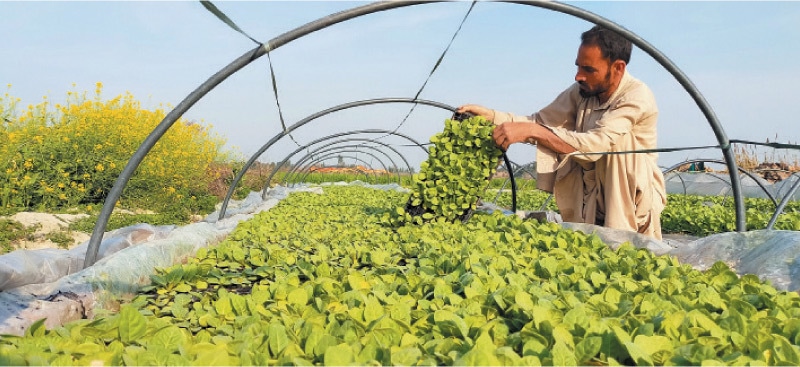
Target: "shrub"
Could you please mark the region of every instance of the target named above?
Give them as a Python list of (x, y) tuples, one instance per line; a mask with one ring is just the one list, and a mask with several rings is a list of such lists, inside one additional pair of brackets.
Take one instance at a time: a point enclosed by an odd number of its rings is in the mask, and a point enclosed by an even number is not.
[[(7, 93), (0, 100), (0, 206), (6, 211), (35, 210), (56, 210), (81, 206), (91, 211), (92, 206), (102, 203), (125, 165), (144, 140), (163, 119), (166, 114), (162, 106), (153, 110), (146, 109), (128, 92), (108, 100), (102, 98), (102, 83), (97, 83), (94, 98), (89, 98), (85, 92), (68, 91), (66, 104), (51, 105), (46, 96), (40, 104), (28, 106), (25, 111), (17, 111), (18, 100)], [(180, 118), (150, 151), (126, 186), (122, 199), (128, 207), (144, 207), (156, 211), (182, 208), (189, 211), (208, 210), (209, 200), (204, 200), (209, 194), (208, 188), (211, 178), (207, 173), (212, 162), (224, 160), (228, 154), (222, 150), (224, 140), (210, 133), (210, 128)]]

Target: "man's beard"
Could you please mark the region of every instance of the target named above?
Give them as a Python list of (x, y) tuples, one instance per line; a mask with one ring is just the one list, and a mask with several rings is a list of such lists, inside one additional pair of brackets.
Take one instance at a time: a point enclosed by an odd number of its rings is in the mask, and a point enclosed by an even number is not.
[[(586, 98), (595, 97), (609, 90), (610, 86), (610, 69), (605, 76), (604, 83), (600, 84), (596, 88), (587, 90), (583, 89), (579, 89), (579, 94), (580, 92), (581, 97)], [(585, 84), (578, 83), (582, 85), (587, 85)]]

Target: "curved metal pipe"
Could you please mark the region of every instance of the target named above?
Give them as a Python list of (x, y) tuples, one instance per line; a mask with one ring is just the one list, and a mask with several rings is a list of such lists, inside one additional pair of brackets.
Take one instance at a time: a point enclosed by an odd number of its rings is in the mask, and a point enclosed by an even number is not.
[[(359, 130), (333, 134), (315, 140), (310, 143), (300, 147), (290, 154), (282, 161), (274, 167), (266, 182), (265, 187), (262, 192), (262, 197), (266, 197), (266, 192), (269, 187), (269, 183), (282, 166), (287, 163), (289, 159), (300, 151), (307, 148), (312, 145), (332, 138), (349, 135), (360, 134), (378, 133), (389, 134), (404, 138), (418, 146), (427, 153), (427, 149), (414, 139), (404, 134), (399, 133), (384, 129), (369, 129), (365, 130)], [(243, 173), (248, 167), (246, 164), (243, 169), (239, 172), (232, 183), (226, 196), (222, 203), (220, 210), (219, 219), (223, 218), (229, 201), (233, 193), (233, 189), (243, 175)], [(287, 134), (282, 133), (277, 135), (271, 140), (272, 144)], [(252, 158), (248, 163), (252, 164), (256, 158)]]
[[(341, 139), (322, 145), (316, 149), (309, 152), (310, 155), (320, 149), (337, 144), (347, 142), (352, 142), (359, 141), (367, 143), (375, 143), (383, 146), (392, 151), (400, 157), (405, 163), (409, 173), (413, 171), (413, 169), (410, 164), (405, 158), (405, 156), (395, 149), (389, 144), (380, 141), (375, 139), (357, 138), (351, 138)], [(384, 152), (380, 151), (385, 154), (390, 161), (397, 169), (397, 166), (390, 156)], [(427, 153), (427, 151), (423, 146), (416, 144), (421, 148)]]
[[(362, 163), (370, 169), (373, 169), (371, 165), (364, 160), (356, 156), (348, 155), (343, 155), (342, 157), (354, 160)], [(337, 153), (333, 153), (324, 157), (320, 157), (315, 159), (310, 162), (312, 165), (335, 157)], [(311, 172), (312, 171), (305, 171), (298, 181), (292, 184), (302, 183)], [(357, 167), (351, 167), (354, 169), (365, 174), (369, 178), (369, 172), (363, 170)], [(373, 180), (376, 176), (373, 171)]]
[[(687, 188), (686, 183), (682, 176), (676, 173), (676, 174), (673, 175), (673, 177), (677, 177), (681, 183), (683, 188), (683, 192), (685, 196), (687, 193)], [(665, 182), (669, 181), (669, 179), (667, 177), (667, 173), (663, 173), (663, 170), (662, 173), (663, 174), (665, 178)]]
[[(345, 158), (350, 159), (354, 161), (359, 162), (363, 164), (370, 169), (373, 169), (370, 163), (367, 162), (363, 159), (350, 155), (344, 155), (341, 157)], [(321, 157), (316, 159), (311, 162), (314, 164), (325, 160), (330, 159), (335, 157), (335, 153), (325, 157)], [(358, 171), (362, 173), (368, 178), (370, 173), (361, 169), (357, 167), (353, 167), (353, 169)], [(301, 183), (304, 178), (312, 172), (306, 172), (297, 183)], [(374, 177), (374, 172), (373, 175)]]
[[(304, 172), (311, 169), (313, 167), (313, 163), (309, 163), (310, 161), (322, 156), (327, 156), (327, 153), (334, 153), (338, 152), (345, 153), (362, 153), (370, 156), (377, 160), (386, 172), (391, 172), (391, 171), (384, 162), (375, 155), (365, 151), (357, 149), (359, 146), (348, 145), (350, 146), (330, 147), (331, 148), (321, 150), (313, 154), (308, 154), (300, 158), (286, 174), (281, 178), (281, 183), (289, 182), (290, 177), (298, 174), (298, 172)], [(398, 183), (401, 183), (401, 177), (395, 164), (394, 166)]]
[(790, 189), (787, 193), (782, 199), (779, 205), (777, 205), (776, 209), (767, 226), (766, 229), (771, 230), (776, 222), (778, 217), (783, 211), (786, 205), (791, 199), (791, 198), (800, 185), (800, 179), (792, 185)]
[(107, 195), (87, 246), (87, 251), (84, 261), (84, 268), (93, 265), (96, 261), (100, 244), (109, 220), (115, 206), (121, 195), (124, 188), (144, 158), (152, 148), (175, 122), (192, 106), (216, 86), (245, 66), (269, 52), (293, 40), (305, 35), (338, 23), (364, 15), (396, 8), (438, 1), (404, 1), (402, 2), (383, 2), (373, 3), (333, 14), (319, 19), (280, 35), (264, 44), (246, 52), (242, 55), (213, 75), (188, 95), (171, 111), (164, 118), (144, 140), (123, 169)]
[[(519, 166), (512, 172), (509, 174), (515, 176), (519, 174), (520, 172), (527, 173), (533, 177), (537, 177), (535, 173), (530, 171), (526, 168), (515, 163), (509, 162), (513, 165)], [(511, 177), (504, 180), (495, 197), (492, 203), (496, 204), (500, 197), (507, 184), (511, 181)], [(511, 198), (516, 202), (515, 197)], [(513, 186), (511, 190), (514, 190)], [(516, 207), (516, 205), (513, 206)]]
[[(248, 51), (215, 74), (193, 91), (168, 114), (142, 143), (124, 168), (106, 197), (89, 241), (84, 263), (84, 268), (94, 264), (104, 232), (114, 207), (119, 199), (125, 186), (145, 156), (180, 116), (212, 89), (240, 69), (267, 53), (293, 40), (329, 26), (364, 15), (396, 8), (439, 1), (390, 1), (373, 3), (336, 13), (319, 19), (282, 34), (266, 43)], [(601, 25), (618, 33), (649, 54), (674, 76), (695, 101), (709, 122), (719, 142), (730, 173), (736, 208), (737, 231), (745, 231), (745, 215), (744, 206), (736, 164), (729, 140), (712, 109), (700, 92), (682, 71), (657, 49), (635, 34), (609, 20), (582, 9), (569, 5), (541, 0), (543, 1), (506, 1), (512, 3), (536, 6), (568, 14)]]
[[(319, 152), (319, 155), (307, 155), (302, 158), (303, 163), (307, 163), (309, 164), (301, 168), (299, 165), (302, 164), (298, 161), (294, 166), (282, 179), (282, 183), (290, 182), (289, 180), (290, 176), (296, 176), (298, 172), (306, 172), (323, 158), (326, 160), (331, 158), (340, 153), (348, 153), (363, 154), (371, 157), (378, 161), (378, 163), (382, 166), (384, 171), (389, 172), (389, 170), (385, 163), (377, 156), (369, 152), (362, 151), (355, 149), (350, 149), (333, 147), (324, 152)], [(397, 175), (399, 181), (400, 177), (401, 176)]]
[[(306, 162), (325, 153), (336, 151), (343, 151), (354, 153), (362, 152), (359, 148), (368, 148), (377, 152), (382, 153), (385, 157), (389, 159), (395, 169), (397, 178), (399, 184), (401, 181), (400, 171), (395, 163), (391, 159), (388, 154), (375, 147), (354, 145), (346, 145), (342, 146), (334, 146), (316, 150), (307, 154), (299, 159), (293, 166), (284, 176), (281, 182), (287, 182), (289, 176), (294, 174), (299, 171), (303, 171), (311, 168), (308, 166), (303, 166)], [(383, 161), (379, 159), (374, 155), (364, 151), (363, 153), (367, 154), (377, 159), (387, 172), (391, 172)]]
[[(715, 159), (693, 159), (691, 160), (687, 160), (681, 163), (676, 164), (662, 171), (662, 175), (668, 173), (682, 166), (687, 164), (705, 162), (721, 164), (725, 165), (727, 163), (723, 161)], [(745, 174), (753, 180), (760, 187), (773, 203), (777, 207), (778, 203), (775, 198), (757, 177), (752, 173), (742, 168), (737, 166), (738, 172)], [(723, 182), (727, 183), (732, 186), (732, 184), (721, 179), (721, 178), (712, 175), (712, 177), (719, 179)], [(684, 193), (686, 189), (684, 184)]]
[[(290, 126), (284, 131), (274, 136), (254, 153), (234, 178), (223, 202), (220, 214), (224, 216), (224, 210), (233, 194), (236, 186), (250, 167), (253, 165), (262, 154), (281, 139), (295, 130), (316, 119), (331, 113), (351, 108), (374, 104), (393, 103), (416, 103), (440, 108), (454, 112), (456, 108), (439, 102), (424, 100), (415, 100), (407, 98), (382, 98), (357, 101), (338, 105), (316, 113), (312, 114)], [(421, 144), (415, 140), (410, 140), (427, 153), (427, 149)]]
[(737, 231), (746, 231), (746, 221), (744, 204), (739, 177), (736, 173), (738, 169), (730, 141), (725, 133), (723, 128), (710, 105), (689, 78), (668, 58), (662, 52), (634, 33), (619, 25), (600, 16), (580, 8), (558, 2), (542, 1), (508, 1), (506, 2), (537, 6), (577, 17), (602, 26), (619, 34), (647, 53), (669, 72), (689, 94), (698, 106), (710, 124), (720, 146), (730, 175), (735, 205)]

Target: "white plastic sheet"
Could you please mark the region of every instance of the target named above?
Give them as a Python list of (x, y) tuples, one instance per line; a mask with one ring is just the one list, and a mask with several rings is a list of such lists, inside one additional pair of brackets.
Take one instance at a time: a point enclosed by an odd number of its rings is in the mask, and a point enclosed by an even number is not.
[[(732, 196), (732, 188), (730, 182), (730, 176), (726, 173), (698, 172), (673, 172), (665, 174), (665, 184), (667, 192), (671, 194), (685, 194), (709, 196)], [(783, 180), (772, 183), (757, 176), (754, 178), (740, 173), (741, 190), (743, 197), (762, 198), (769, 198), (767, 192), (774, 198), (779, 201), (786, 195), (792, 186), (800, 179), (797, 175), (793, 175)], [(800, 200), (800, 189), (792, 195), (792, 200)]]

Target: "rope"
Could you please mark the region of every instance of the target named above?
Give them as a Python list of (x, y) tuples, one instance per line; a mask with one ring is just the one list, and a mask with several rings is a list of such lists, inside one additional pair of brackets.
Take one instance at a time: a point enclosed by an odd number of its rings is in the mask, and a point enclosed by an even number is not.
[[(465, 14), (447, 45), (429, 73), (424, 82), (414, 96), (413, 100), (417, 100), (429, 81), (440, 65), (463, 26), (474, 7), (477, 2), (473, 0), (468, 10)], [(416, 108), (417, 104), (415, 102), (403, 119), (393, 131), (396, 132), (401, 128)], [(386, 135), (378, 139), (388, 136)]]
[[(285, 122), (282, 112), (282, 109), (279, 101), (277, 84), (273, 66), (271, 61), (270, 52), (266, 52), (269, 68), (272, 87), (275, 101), (277, 106), (280, 122), (284, 132), (286, 132), (287, 128)], [(289, 132), (288, 137), (299, 147), (300, 145), (294, 138)]]
[[(613, 155), (620, 154), (643, 153), (653, 153), (670, 152), (694, 150), (707, 149), (721, 149), (724, 147), (720, 145), (710, 145), (706, 146), (695, 146), (671, 148), (661, 148), (637, 150), (633, 150), (612, 152), (575, 152), (570, 154), (577, 155)], [(774, 142), (758, 142), (736, 139), (730, 139), (728, 145), (733, 144), (745, 144), (766, 146), (778, 149), (793, 149), (800, 150), (800, 145)]]
[(258, 41), (249, 35), (245, 32), (239, 27), (210, 1), (206, 0), (200, 0), (200, 3), (210, 12), (223, 22), (236, 31), (242, 34), (255, 43), (259, 45), (263, 45), (263, 43)]
[[(210, 12), (216, 16), (220, 20), (236, 31), (240, 33), (258, 45), (265, 46), (263, 43), (258, 41), (245, 32), (220, 10), (209, 0), (200, 0), (201, 4)], [(271, 81), (274, 97), (278, 110), (279, 119), (284, 132), (288, 130), (287, 129), (279, 100), (276, 78), (269, 51), (268, 49), (266, 54), (268, 62)], [(291, 140), (300, 147), (300, 145), (291, 134), (288, 134)]]
[(766, 146), (778, 149), (795, 149), (800, 150), (800, 145), (772, 142), (773, 143), (767, 142), (755, 142), (743, 140), (733, 139), (729, 142), (735, 143)]

